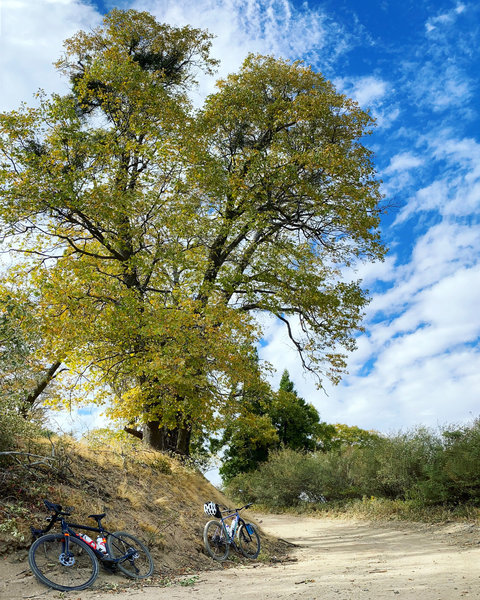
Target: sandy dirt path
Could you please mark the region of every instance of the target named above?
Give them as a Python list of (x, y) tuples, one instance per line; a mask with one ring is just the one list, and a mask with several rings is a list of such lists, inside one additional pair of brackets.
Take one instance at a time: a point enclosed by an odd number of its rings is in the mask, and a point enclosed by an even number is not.
[(360, 522), (307, 518), (288, 515), (257, 516), (264, 531), (297, 545), (290, 547), (289, 561), (268, 565), (253, 563), (245, 566), (209, 571), (186, 577), (167, 587), (156, 586), (134, 587), (116, 594), (113, 589), (105, 590), (106, 584), (115, 589), (115, 581), (125, 583), (121, 576), (106, 580), (107, 576), (101, 572), (94, 588), (81, 592), (72, 592), (66, 595), (44, 587), (31, 575), (25, 562), (12, 564), (4, 560), (0, 561), (0, 599), (5, 600), (67, 598), (71, 600), (196, 600), (259, 600), (292, 598), (296, 600), (383, 600), (387, 599), (432, 600), (480, 599), (480, 535), (476, 527), (466, 524), (453, 524), (441, 527), (435, 526), (404, 524), (372, 524)]

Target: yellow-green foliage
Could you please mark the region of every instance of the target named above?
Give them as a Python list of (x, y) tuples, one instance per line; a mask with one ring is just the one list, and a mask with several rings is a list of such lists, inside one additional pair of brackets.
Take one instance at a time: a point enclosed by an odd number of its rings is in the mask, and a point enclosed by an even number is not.
[(357, 281), (346, 282), (338, 267), (361, 258), (376, 260), (384, 257), (378, 229), (381, 198), (371, 151), (362, 144), (374, 123), (370, 115), (341, 93), (319, 73), (301, 63), (250, 55), (237, 73), (220, 82), (201, 110), (195, 111), (187, 95), (198, 67), (210, 74), (217, 62), (209, 57), (211, 34), (191, 27), (174, 28), (160, 23), (147, 12), (113, 9), (94, 32), (80, 32), (66, 41), (63, 57), (56, 66), (70, 83), (69, 94), (47, 97), (40, 93), (38, 106), (0, 114), (0, 227), (23, 251), (14, 278), (35, 293), (43, 357), (47, 362), (61, 360), (68, 370), (62, 374), (75, 397), (109, 404), (109, 414), (126, 422), (161, 423), (172, 430), (200, 423), (209, 430), (219, 428), (231, 413), (231, 391), (258, 380), (260, 368), (252, 369), (253, 348), (262, 335), (257, 314), (268, 312), (289, 324), (292, 319), (303, 326), (297, 345), (312, 368), (337, 382), (345, 367), (345, 352), (353, 348), (367, 298)]

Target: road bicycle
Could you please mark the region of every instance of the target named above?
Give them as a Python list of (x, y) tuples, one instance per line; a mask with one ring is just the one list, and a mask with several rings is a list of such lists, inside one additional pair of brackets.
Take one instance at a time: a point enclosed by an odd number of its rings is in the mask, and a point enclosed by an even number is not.
[[(98, 576), (100, 561), (104, 567), (112, 571), (119, 570), (128, 577), (138, 579), (149, 577), (153, 572), (154, 564), (151, 556), (145, 545), (131, 534), (124, 532), (111, 532), (105, 529), (101, 522), (106, 513), (87, 516), (97, 521), (97, 527), (69, 522), (64, 519), (72, 514), (68, 510), (64, 511), (60, 505), (44, 500), (46, 509), (54, 513), (46, 518), (49, 522), (48, 526), (44, 529), (31, 528), (32, 532), (33, 542), (29, 550), (28, 559), (30, 567), (38, 579), (47, 586), (61, 591), (82, 590), (92, 585)], [(75, 528), (97, 533), (96, 543), (84, 534), (76, 533)], [(61, 533), (48, 533), (57, 522), (61, 525)]]
[[(246, 557), (252, 559), (257, 558), (260, 551), (260, 539), (257, 531), (255, 527), (252, 523), (248, 523), (239, 515), (240, 511), (249, 508), (254, 503), (250, 503), (240, 508), (230, 509), (224, 506), (220, 509), (219, 505), (211, 502), (204, 505), (204, 510), (208, 515), (217, 517), (220, 520), (212, 520), (206, 523), (203, 536), (205, 548), (210, 556), (217, 561), (224, 561), (228, 556), (231, 547), (240, 552)], [(225, 523), (228, 519), (232, 519), (230, 524)]]

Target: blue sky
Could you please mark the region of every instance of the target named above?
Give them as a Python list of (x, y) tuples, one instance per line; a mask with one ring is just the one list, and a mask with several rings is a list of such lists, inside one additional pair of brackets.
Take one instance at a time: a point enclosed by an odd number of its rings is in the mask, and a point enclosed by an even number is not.
[[(480, 415), (480, 226), (480, 88), (480, 5), (476, 2), (407, 0), (383, 1), (328, 0), (324, 2), (294, 2), (290, 0), (148, 0), (117, 3), (64, 0), (3, 0), (0, 4), (0, 110), (13, 109), (23, 100), (33, 103), (33, 94), (40, 86), (48, 92), (64, 89), (51, 64), (60, 55), (62, 40), (81, 28), (88, 29), (100, 23), (101, 13), (114, 6), (149, 10), (160, 20), (175, 25), (186, 24), (206, 28), (216, 36), (212, 53), (222, 61), (218, 77), (236, 70), (249, 51), (304, 60), (324, 74), (377, 118), (377, 129), (367, 142), (373, 150), (386, 201), (392, 207), (382, 221), (382, 236), (390, 251), (384, 263), (359, 265), (354, 277), (361, 277), (372, 298), (366, 314), (364, 333), (358, 336), (358, 350), (349, 357), (349, 373), (338, 387), (325, 384), (325, 392), (316, 390), (314, 381), (303, 373), (282, 327), (276, 322), (265, 322), (265, 338), (259, 353), (279, 370), (273, 380), (276, 386), (283, 369), (287, 367), (299, 393), (318, 408), (324, 420), (391, 432), (421, 424), (429, 426), (466, 422)], [(214, 89), (214, 79), (201, 79), (196, 102)]]

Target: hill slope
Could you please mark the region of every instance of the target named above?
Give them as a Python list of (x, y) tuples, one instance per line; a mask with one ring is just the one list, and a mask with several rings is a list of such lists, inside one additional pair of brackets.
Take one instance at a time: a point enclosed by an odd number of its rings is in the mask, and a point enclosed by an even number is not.
[[(31, 542), (30, 526), (44, 527), (46, 514), (43, 498), (73, 509), (72, 519), (78, 522), (89, 523), (88, 514), (106, 512), (105, 525), (110, 530), (126, 530), (142, 538), (150, 549), (155, 560), (157, 574), (166, 575), (192, 569), (208, 569), (216, 567), (216, 563), (204, 553), (202, 537), (203, 528), (207, 518), (203, 511), (203, 503), (211, 500), (229, 506), (229, 501), (197, 471), (162, 453), (145, 450), (137, 446), (123, 447), (114, 444), (100, 444), (93, 448), (67, 438), (61, 438), (53, 442), (37, 441), (34, 448), (22, 448), (22, 454), (4, 456), (0, 469), (0, 552), (20, 551), (19, 559), (24, 555)], [(273, 542), (262, 535), (263, 558), (267, 558), (269, 550), (273, 548)]]

